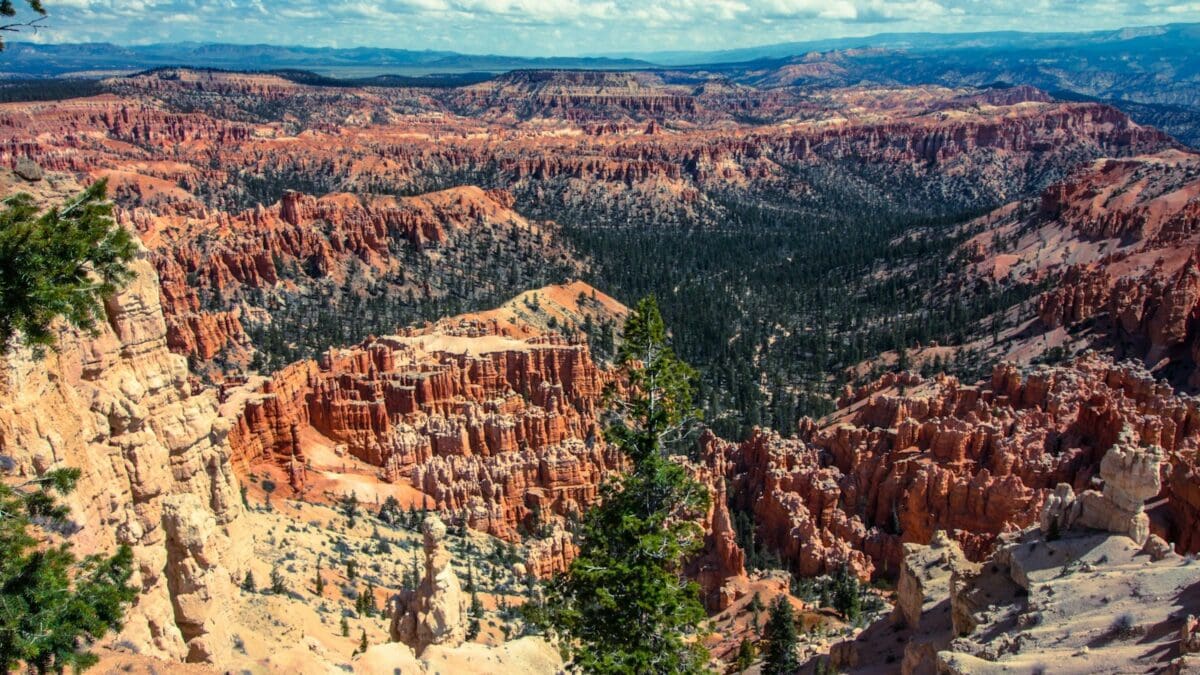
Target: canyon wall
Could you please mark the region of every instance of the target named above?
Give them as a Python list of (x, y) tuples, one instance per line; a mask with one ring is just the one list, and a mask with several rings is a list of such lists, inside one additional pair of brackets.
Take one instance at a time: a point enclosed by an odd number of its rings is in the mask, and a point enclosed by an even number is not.
[(217, 662), (226, 660), (233, 646), (221, 619), (227, 605), (235, 601), (236, 583), (247, 564), (248, 548), (238, 529), (243, 509), (228, 445), (229, 421), (219, 418), (216, 393), (191, 389), (185, 358), (171, 353), (154, 270), (144, 256), (133, 264), (137, 279), (105, 303), (107, 319), (93, 336), (63, 329), (57, 348), (38, 360), (22, 349), (4, 358), (0, 392), (0, 453), (13, 459), (17, 475), (32, 476), (57, 467), (77, 467), (83, 472), (76, 491), (67, 500), (82, 531), (72, 538), (77, 553), (110, 552), (120, 543), (131, 546), (135, 560), (133, 583), (140, 591), (120, 637), (142, 653), (171, 660)]
[[(372, 339), (354, 348), (331, 350), (318, 361), (293, 364), (265, 382), (230, 387), (227, 404), (242, 407), (231, 436), (235, 463), (247, 465), (266, 459), (292, 468), (303, 463), (304, 451), (295, 427), (306, 425), (349, 454), (379, 469), (381, 480), (409, 483), (430, 498), (429, 506), (456, 516), (465, 515), (470, 527), (510, 540), (520, 539), (519, 527), (539, 527), (544, 516), (578, 514), (596, 501), (602, 480), (622, 465), (619, 453), (604, 442), (599, 425), (599, 402), (603, 386), (612, 376), (596, 367), (585, 344), (571, 344), (556, 335), (518, 339), (501, 335), (497, 323), (462, 318), (395, 336)], [(293, 488), (303, 488), (303, 475), (293, 480)]]
[(981, 220), (984, 229), (966, 247), (983, 277), (1007, 283), (1052, 281), (1036, 301), (1038, 329), (1027, 341), (1034, 350), (1041, 333), (1063, 331), (1095, 348), (1111, 349), (1118, 357), (1137, 358), (1153, 371), (1180, 385), (1192, 388), (1199, 386), (1200, 341), (1196, 326), (1200, 313), (1200, 155), (1172, 150), (1130, 158), (1099, 160), (1088, 164), (1021, 205), (1010, 205)]
[(741, 445), (710, 437), (705, 439), (705, 461), (729, 477), (735, 506), (753, 513), (761, 541), (778, 552), (795, 571), (804, 575), (827, 573), (846, 563), (864, 577), (877, 571), (894, 575), (903, 557), (902, 543), (927, 544), (937, 530), (946, 530), (973, 560), (988, 555), (997, 535), (1032, 525), (1046, 496), (1061, 482), (1083, 491), (1097, 479), (1101, 459), (1126, 427), (1139, 444), (1163, 447), (1170, 468), (1160, 497), (1166, 500), (1152, 515), (1153, 529), (1182, 552), (1197, 551), (1197, 492), (1192, 485), (1200, 442), (1200, 413), (1197, 403), (1133, 365), (1118, 365), (1091, 355), (1068, 366), (1021, 370), (1007, 363), (996, 367), (989, 381), (972, 387), (945, 375), (927, 379), (911, 374), (892, 374), (848, 397), (835, 415), (802, 429), (800, 438), (788, 440), (760, 431)]

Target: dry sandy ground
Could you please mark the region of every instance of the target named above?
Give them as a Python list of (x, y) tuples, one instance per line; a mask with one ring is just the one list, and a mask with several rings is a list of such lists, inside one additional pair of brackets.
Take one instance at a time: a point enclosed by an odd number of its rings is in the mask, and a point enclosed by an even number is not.
[[(248, 493), (251, 507), (246, 514), (246, 533), (253, 541), (252, 571), (256, 590), (240, 590), (237, 603), (227, 609), (229, 629), (236, 657), (217, 669), (165, 662), (125, 651), (120, 645), (106, 644), (96, 673), (191, 673), (222, 672), (311, 674), (341, 672), (392, 673), (397, 666), (405, 673), (507, 672), (552, 673), (562, 664), (555, 649), (540, 638), (530, 637), (506, 643), (501, 627), (517, 628), (518, 620), (497, 610), (501, 603), (514, 608), (527, 597), (526, 580), (513, 573), (513, 560), (520, 552), (494, 538), (472, 531), (465, 537), (452, 534), (448, 539), (458, 577), (465, 582), (468, 563), (485, 609), (481, 633), (474, 643), (453, 649), (433, 648), (417, 658), (408, 647), (388, 641), (389, 619), (381, 615), (359, 616), (354, 610), (355, 598), (373, 584), (377, 607), (383, 608), (414, 568), (423, 569), (424, 557), (419, 532), (389, 526), (370, 517), (374, 507), (364, 503), (353, 527), (340, 509), (327, 505), (275, 499), (268, 510), (259, 489)], [(285, 592), (277, 595), (269, 590), (273, 570), (282, 577)], [(365, 654), (356, 654), (364, 631), (371, 649)], [(318, 568), (325, 587), (318, 596), (314, 581)], [(357, 563), (356, 579), (348, 578), (347, 562)], [(341, 635), (341, 617), (346, 616), (350, 635)]]

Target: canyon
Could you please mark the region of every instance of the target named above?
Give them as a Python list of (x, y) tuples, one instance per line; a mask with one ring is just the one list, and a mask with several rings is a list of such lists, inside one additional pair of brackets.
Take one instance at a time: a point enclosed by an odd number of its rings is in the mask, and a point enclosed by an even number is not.
[[(576, 554), (572, 528), (628, 462), (605, 438), (607, 394), (625, 383), (612, 361), (631, 300), (659, 293), (681, 354), (721, 358), (698, 364), (708, 423), (685, 464), (710, 490), (703, 551), (687, 567), (721, 633), (713, 654), (732, 662), (755, 594), (790, 597), (808, 625), (838, 635), (873, 635), (792, 594), (788, 574), (758, 568), (751, 558), (766, 550), (796, 579), (831, 577), (844, 568), (864, 583), (900, 581), (889, 597), (914, 625), (922, 607), (905, 595), (921, 555), (979, 576), (979, 563), (1023, 564), (1012, 548), (1066, 495), (1092, 501), (1120, 481), (1104, 467), (1115, 448), (1158, 448), (1162, 465), (1142, 527), (1174, 565), (1200, 550), (1200, 370), (1200, 234), (1200, 155), (1105, 104), (1061, 101), (1035, 88), (754, 86), (703, 73), (522, 71), (457, 88), (317, 87), (270, 75), (166, 69), (105, 81), (105, 94), (81, 99), (0, 104), (0, 161), (5, 191), (31, 191), (46, 205), (63, 201), (84, 183), (106, 178), (119, 223), (141, 240), (136, 282), (109, 300), (98, 335), (62, 329), (59, 349), (42, 361), (23, 351), (6, 358), (0, 400), (0, 450), (21, 477), (71, 465), (85, 473), (72, 502), (83, 552), (134, 547), (140, 595), (123, 632), (105, 645), (107, 664), (192, 662), (214, 668), (387, 671), (394, 662), (433, 672), (478, 658), (550, 671), (563, 663), (543, 637), (508, 633), (538, 582), (565, 571)], [(477, 583), (490, 624), (475, 641), (465, 639), (466, 581)], [(813, 653), (849, 665), (856, 651), (813, 637)], [(256, 593), (246, 577), (284, 579), (289, 593)], [(348, 615), (372, 646), (361, 653), (337, 620)], [(1131, 567), (1140, 551), (1107, 542), (1115, 565)], [(838, 253), (854, 253), (853, 267), (806, 268)], [(377, 615), (352, 604), (365, 594), (387, 608)], [(373, 565), (366, 590), (348, 564)], [(969, 658), (1002, 660), (999, 654), (973, 648)], [(933, 658), (914, 649), (909, 669)], [(773, 294), (797, 305), (766, 306)], [(871, 220), (889, 208), (898, 221)]]

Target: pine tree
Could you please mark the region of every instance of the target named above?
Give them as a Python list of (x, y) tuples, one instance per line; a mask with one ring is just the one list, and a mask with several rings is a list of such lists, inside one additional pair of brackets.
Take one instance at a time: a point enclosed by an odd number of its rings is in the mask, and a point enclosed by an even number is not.
[(848, 565), (843, 564), (838, 570), (833, 579), (833, 587), (831, 597), (831, 605), (844, 616), (846, 620), (852, 623), (857, 623), (862, 614), (862, 589), (858, 580), (850, 570)]
[(791, 675), (799, 670), (801, 664), (796, 654), (798, 639), (791, 603), (786, 596), (778, 596), (771, 606), (769, 617), (765, 627), (764, 635), (767, 645), (764, 654), (764, 663), (762, 671), (765, 675)]
[(752, 626), (757, 633), (760, 627), (760, 614), (765, 607), (762, 602), (760, 593), (757, 590), (752, 597), (751, 601), (748, 606), (752, 613)]
[(642, 300), (628, 319), (618, 361), (626, 370), (629, 385), (625, 399), (610, 398), (618, 414), (605, 436), (631, 459), (632, 470), (618, 481), (604, 486), (602, 504), (587, 514), (581, 532), (579, 553), (565, 576), (550, 587), (547, 610), (552, 624), (578, 646), (574, 664), (583, 671), (621, 673), (705, 673), (708, 654), (696, 637), (705, 616), (696, 585), (682, 577), (683, 562), (702, 545), (702, 531), (688, 515), (703, 514), (708, 504), (707, 490), (667, 455), (670, 448), (684, 437), (696, 413), (693, 407), (695, 372), (676, 357), (667, 342), (666, 329), (653, 297)]
[(256, 591), (256, 586), (254, 577), (252, 571), (248, 570), (241, 585), (242, 590), (248, 592), (252, 593)]
[[(17, 32), (23, 29), (31, 29), (36, 31), (40, 23), (46, 16), (46, 11), (41, 0), (26, 0), (26, 4), (37, 16), (31, 20), (21, 21), (12, 21), (0, 26), (0, 31), (9, 32)], [(12, 0), (3, 0), (0, 4), (0, 16), (11, 18), (16, 16), (16, 8)], [(5, 43), (0, 39), (0, 52), (4, 49)]]
[(483, 613), (483, 609), (477, 593), (472, 592), (469, 610), (469, 621), (467, 631), (467, 640), (473, 640), (478, 636), (481, 626), (481, 618)]
[(283, 594), (285, 591), (284, 579), (277, 565), (272, 568), (270, 579), (272, 594)]
[(756, 650), (752, 641), (748, 638), (743, 638), (740, 644), (735, 664), (738, 672), (743, 672), (751, 667), (756, 657)]
[(71, 493), (80, 475), (79, 469), (57, 469), (15, 486), (0, 482), (0, 669), (9, 672), (21, 665), (28, 671), (39, 673), (86, 669), (98, 659), (86, 650), (109, 631), (121, 629), (126, 605), (136, 597), (138, 591), (128, 583), (132, 575), (133, 557), (130, 548), (122, 545), (111, 557), (93, 555), (77, 561), (68, 543), (54, 544), (46, 540), (54, 534), (67, 535), (73, 532), (68, 509), (57, 502), (57, 496)]
[(344, 614), (340, 620), (340, 632), (343, 637), (349, 637), (349, 624), (346, 616)]
[(351, 492), (348, 496), (344, 497), (341, 504), (343, 512), (346, 518), (350, 527), (354, 527), (358, 513), (359, 503), (355, 492)]
[(325, 583), (321, 574), (321, 559), (318, 557), (315, 574), (314, 584), (315, 588), (315, 594), (319, 596), (322, 595), (325, 587)]
[(135, 276), (128, 265), (137, 252), (129, 231), (115, 225), (111, 217), (112, 205), (105, 200), (106, 182), (100, 179), (63, 208), (52, 208), (40, 214), (33, 198), (26, 194), (18, 194), (3, 200), (3, 209), (0, 213), (0, 354), (6, 353), (18, 335), (39, 356), (56, 342), (53, 322), (60, 317), (76, 328), (92, 331), (106, 318), (102, 302)]
[(363, 603), (363, 609), (366, 616), (374, 616), (377, 611), (375, 596), (375, 588), (372, 582), (368, 582), (367, 586), (362, 596), (364, 598)]
[(403, 516), (398, 500), (394, 496), (389, 495), (380, 507), (378, 514), (378, 519), (389, 525), (394, 526), (400, 523)]
[(361, 635), (360, 641), (358, 649), (358, 653), (363, 653), (367, 650), (369, 645), (365, 629), (363, 629)]

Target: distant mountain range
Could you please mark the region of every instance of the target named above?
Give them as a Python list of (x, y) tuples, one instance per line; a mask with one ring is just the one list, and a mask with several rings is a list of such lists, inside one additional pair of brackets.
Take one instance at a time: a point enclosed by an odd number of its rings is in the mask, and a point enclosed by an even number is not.
[(693, 77), (706, 75), (760, 88), (935, 84), (953, 86), (1032, 85), (1059, 97), (1095, 99), (1119, 105), (1140, 122), (1157, 126), (1196, 147), (1200, 141), (1200, 24), (1192, 23), (1075, 33), (994, 32), (954, 34), (908, 33), (788, 43), (725, 51), (632, 53), (540, 58), (374, 48), (339, 49), (314, 47), (191, 43), (120, 46), (105, 43), (48, 45), (12, 42), (0, 57), (0, 77), (95, 76), (173, 66), (281, 72), (287, 78), (320, 86), (455, 86), (480, 81), (491, 74), (525, 69), (651, 70)]
[(1182, 49), (1195, 47), (1200, 36), (1200, 24), (1170, 24), (1164, 25), (1084, 32), (1057, 32), (1051, 33), (1008, 31), (965, 33), (887, 33), (856, 37), (846, 37), (782, 43), (740, 49), (708, 51), (636, 52), (598, 54), (597, 57), (631, 59), (651, 62), (663, 66), (677, 66), (743, 62), (768, 59), (780, 59), (816, 52), (866, 49), (870, 48), (912, 52), (954, 50), (1041, 50), (1125, 47), (1136, 46), (1138, 41), (1157, 43), (1164, 47)]
[(101, 43), (58, 44), (10, 43), (0, 59), (0, 74), (42, 76), (106, 70), (141, 70), (163, 66), (187, 66), (246, 70), (307, 69), (327, 75), (417, 74), (482, 71), (493, 72), (535, 68), (588, 69), (641, 69), (669, 67), (729, 65), (788, 60), (815, 53), (872, 50), (907, 53), (911, 58), (955, 51), (959, 61), (1000, 59), (1006, 61), (1040, 55), (1080, 58), (1115, 58), (1135, 51), (1169, 59), (1195, 59), (1195, 47), (1200, 44), (1200, 24), (1173, 24), (1102, 31), (1042, 33), (1008, 31), (971, 33), (895, 33), (775, 44), (741, 49), (710, 51), (632, 52), (569, 57), (531, 57), (465, 54), (451, 51), (415, 50), (364, 47), (342, 48), (185, 42), (130, 46)]
[(531, 68), (580, 69), (630, 69), (654, 67), (652, 63), (626, 58), (600, 57), (563, 57), (535, 58), (492, 55), (470, 55), (444, 51), (421, 51), (364, 47), (344, 49), (317, 47), (199, 43), (193, 42), (128, 46), (104, 43), (64, 44), (40, 44), (15, 42), (7, 45), (0, 60), (0, 74), (11, 76), (56, 76), (118, 71), (135, 71), (167, 66), (185, 66), (243, 70), (305, 69), (340, 77), (359, 77), (386, 74), (409, 75), (475, 72), (500, 72)]

